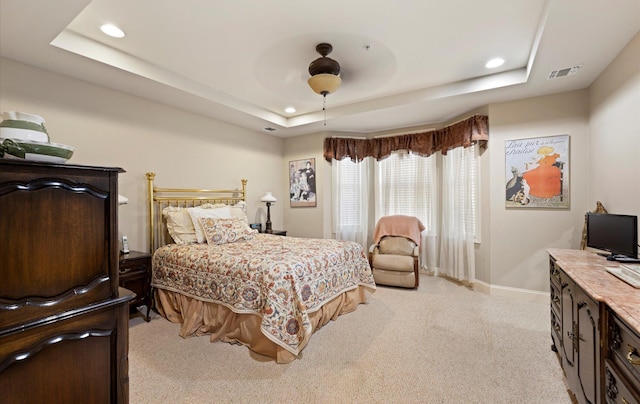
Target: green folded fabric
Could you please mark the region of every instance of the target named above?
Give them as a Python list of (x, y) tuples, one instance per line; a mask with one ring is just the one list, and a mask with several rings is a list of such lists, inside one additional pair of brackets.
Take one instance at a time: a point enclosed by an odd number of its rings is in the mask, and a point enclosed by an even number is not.
[(6, 153), (19, 158), (25, 158), (27, 153), (44, 155), (68, 159), (73, 155), (73, 149), (59, 146), (55, 144), (40, 142), (21, 142), (10, 139), (6, 139), (0, 144), (0, 148)]
[(0, 122), (0, 127), (5, 127), (21, 129), (27, 129), (47, 133), (46, 129), (44, 124), (38, 124), (33, 122), (21, 120), (8, 120), (6, 119)]

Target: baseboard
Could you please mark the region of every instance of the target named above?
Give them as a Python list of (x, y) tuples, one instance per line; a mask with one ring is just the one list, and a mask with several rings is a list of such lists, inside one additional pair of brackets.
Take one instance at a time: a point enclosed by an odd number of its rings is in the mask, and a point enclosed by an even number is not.
[(493, 296), (516, 298), (520, 300), (525, 300), (540, 303), (549, 303), (550, 299), (550, 293), (517, 288), (502, 286), (488, 284), (479, 280), (475, 280), (473, 286), (474, 290)]

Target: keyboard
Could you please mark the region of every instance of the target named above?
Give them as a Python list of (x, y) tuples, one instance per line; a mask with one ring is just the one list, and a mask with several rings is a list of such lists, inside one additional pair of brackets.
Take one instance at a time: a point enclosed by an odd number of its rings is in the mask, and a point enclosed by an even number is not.
[(618, 267), (605, 267), (605, 270), (615, 276), (629, 284), (635, 288), (640, 288), (640, 265), (621, 265)]
[(623, 263), (622, 266), (629, 270), (636, 272), (639, 276), (640, 274), (640, 264), (627, 263)]

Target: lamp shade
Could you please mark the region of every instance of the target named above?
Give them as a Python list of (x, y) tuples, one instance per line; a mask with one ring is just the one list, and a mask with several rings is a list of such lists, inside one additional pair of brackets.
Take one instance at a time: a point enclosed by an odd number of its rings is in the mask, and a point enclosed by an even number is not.
[(120, 194), (118, 194), (118, 204), (120, 205), (127, 204), (128, 202), (128, 198)]
[(327, 73), (321, 73), (310, 77), (308, 80), (308, 83), (311, 89), (318, 94), (325, 95), (330, 94), (334, 92), (339, 88), (341, 84), (341, 80), (340, 76), (335, 75)]
[(271, 192), (267, 192), (261, 199), (261, 202), (266, 202), (275, 203), (277, 200), (272, 194)]

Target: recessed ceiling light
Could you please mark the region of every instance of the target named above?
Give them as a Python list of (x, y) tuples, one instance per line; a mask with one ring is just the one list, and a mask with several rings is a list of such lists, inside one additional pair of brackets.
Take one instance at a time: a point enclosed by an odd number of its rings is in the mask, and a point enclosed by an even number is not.
[(505, 63), (504, 59), (498, 58), (494, 58), (490, 60), (485, 64), (486, 69), (487, 68), (495, 68), (500, 66)]
[(109, 36), (117, 38), (121, 38), (125, 36), (125, 34), (123, 30), (116, 26), (112, 24), (104, 24), (99, 28), (103, 31), (102, 32)]
[(296, 111), (297, 110), (293, 107), (288, 107), (283, 110), (287, 113), (295, 113)]

